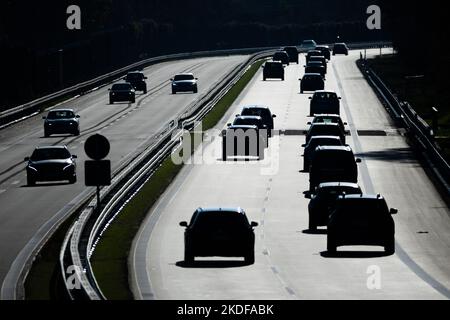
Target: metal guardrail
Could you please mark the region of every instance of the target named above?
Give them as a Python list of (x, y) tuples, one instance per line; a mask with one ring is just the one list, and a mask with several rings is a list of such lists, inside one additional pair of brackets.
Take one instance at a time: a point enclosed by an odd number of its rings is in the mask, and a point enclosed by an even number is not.
[(357, 64), (364, 76), (382, 99), (388, 109), (392, 114), (395, 121), (402, 127), (406, 129), (410, 137), (416, 141), (427, 159), (431, 163), (431, 167), (445, 189), (448, 195), (450, 195), (450, 167), (446, 160), (442, 157), (434, 140), (434, 133), (431, 127), (415, 111), (408, 102), (399, 101), (395, 94), (391, 91), (381, 79), (364, 60), (359, 60)]

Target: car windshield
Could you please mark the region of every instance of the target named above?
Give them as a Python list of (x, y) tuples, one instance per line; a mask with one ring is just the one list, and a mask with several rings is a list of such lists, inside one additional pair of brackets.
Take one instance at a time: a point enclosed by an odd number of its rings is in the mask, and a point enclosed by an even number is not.
[(349, 194), (361, 194), (361, 190), (351, 187), (344, 187), (340, 186), (338, 187), (324, 188), (320, 188), (318, 192), (318, 196), (325, 198), (331, 199), (335, 199), (338, 196), (343, 194), (344, 193), (348, 195)]
[(260, 126), (261, 124), (261, 120), (256, 118), (243, 118), (239, 117), (234, 120), (233, 125), (255, 125)]
[(112, 86), (112, 90), (120, 90), (118, 91), (125, 90), (123, 91), (127, 90), (130, 90), (131, 88), (132, 87), (128, 84), (124, 83), (119, 83), (121, 84), (115, 84)]
[(177, 75), (174, 77), (174, 81), (193, 80), (194, 78), (194, 76), (193, 75), (189, 75), (185, 74), (186, 75)]
[(321, 76), (319, 75), (305, 75), (304, 78), (304, 80), (311, 81), (320, 80), (321, 78)]
[(142, 80), (144, 77), (145, 76), (141, 73), (131, 73), (127, 74), (127, 79), (130, 80)]
[(342, 144), (341, 140), (339, 139), (323, 138), (320, 139), (311, 139), (309, 147), (314, 149), (318, 146), (341, 146)]
[(71, 156), (68, 150), (64, 148), (44, 148), (42, 149), (36, 149), (33, 153), (30, 159), (30, 160), (34, 161), (53, 160), (69, 159)]
[(332, 92), (316, 92), (313, 97), (313, 99), (322, 100), (338, 99), (336, 93)]
[(265, 121), (269, 120), (271, 117), (270, 111), (266, 109), (250, 108), (245, 108), (247, 109), (243, 109), (241, 114), (245, 116), (258, 116), (262, 117)]
[(50, 111), (48, 114), (47, 118), (50, 119), (63, 119), (74, 118), (75, 116), (73, 112), (71, 111), (63, 110), (59, 110), (57, 111)]
[(315, 119), (314, 117), (313, 123), (339, 123), (339, 118), (335, 117), (316, 117)]
[(194, 222), (195, 228), (206, 230), (212, 230), (223, 229), (232, 231), (241, 229), (246, 228), (250, 225), (245, 215), (240, 213), (232, 212), (226, 212), (222, 211), (220, 212), (203, 212), (198, 215)]

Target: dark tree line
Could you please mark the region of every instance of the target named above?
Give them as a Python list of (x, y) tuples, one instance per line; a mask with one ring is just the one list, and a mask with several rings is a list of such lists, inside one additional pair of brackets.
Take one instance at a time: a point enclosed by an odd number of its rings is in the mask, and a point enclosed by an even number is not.
[[(0, 14), (0, 49), (2, 53), (2, 68), (5, 84), (0, 97), (0, 109), (5, 109), (60, 89), (59, 62), (63, 63), (63, 83), (66, 87), (127, 65), (143, 58), (171, 53), (234, 48), (276, 46), (300, 43), (302, 39), (311, 38), (321, 42), (333, 42), (337, 36), (346, 41), (362, 41), (386, 39), (383, 31), (369, 31), (365, 26), (367, 16), (366, 9), (373, 1), (365, 0), (195, 0), (186, 1), (178, 0), (62, 0), (54, 1), (44, 0), (29, 2), (9, 0), (2, 2)], [(66, 27), (66, 7), (75, 3), (81, 7), (82, 29), (69, 31)]]

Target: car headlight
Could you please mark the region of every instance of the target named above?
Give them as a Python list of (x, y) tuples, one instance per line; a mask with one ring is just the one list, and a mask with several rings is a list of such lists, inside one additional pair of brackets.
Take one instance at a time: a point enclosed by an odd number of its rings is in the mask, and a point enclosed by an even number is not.
[(176, 83), (172, 83), (172, 86), (176, 86), (177, 84)]

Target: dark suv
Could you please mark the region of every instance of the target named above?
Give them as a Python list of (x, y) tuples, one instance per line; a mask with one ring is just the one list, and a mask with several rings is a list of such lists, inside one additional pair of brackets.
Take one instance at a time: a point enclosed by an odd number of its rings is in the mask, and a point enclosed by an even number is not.
[(118, 84), (113, 84), (112, 88), (109, 89), (109, 103), (112, 104), (117, 101), (127, 101), (133, 103), (135, 103), (135, 90), (131, 84), (129, 83), (116, 83)]
[(342, 130), (340, 125), (337, 123), (313, 123), (310, 127), (306, 134), (306, 136), (305, 143), (308, 144), (310, 140), (313, 136), (337, 136), (341, 139), (342, 145), (345, 145), (346, 141), (345, 131)]
[(310, 105), (310, 116), (314, 116), (316, 114), (335, 114), (340, 115), (340, 101), (341, 97), (338, 97), (336, 93), (332, 91), (317, 90), (313, 95), (313, 96), (308, 98), (311, 100)]
[(283, 64), (281, 62), (277, 61), (268, 61), (262, 66), (263, 70), (263, 80), (266, 81), (266, 79), (272, 78), (281, 79), (283, 82), (285, 78), (285, 73)]
[(274, 53), (272, 60), (275, 61), (279, 61), (286, 65), (289, 65), (290, 59), (290, 58), (287, 52), (285, 51), (278, 51)]
[(343, 54), (348, 55), (348, 52), (349, 50), (346, 44), (344, 43), (335, 43), (333, 47), (333, 55), (339, 54)]
[(80, 131), (79, 120), (80, 116), (74, 113), (73, 109), (58, 109), (56, 110), (51, 110), (47, 115), (43, 117), (44, 121), (44, 136), (48, 137), (53, 134), (64, 134), (68, 133), (76, 136), (80, 135)]
[(327, 73), (327, 59), (323, 56), (313, 56), (309, 59), (308, 64), (310, 64), (316, 62), (320, 62), (320, 63), (325, 69), (325, 73)]
[(288, 55), (289, 56), (289, 60), (290, 62), (294, 62), (298, 64), (299, 62), (299, 56), (297, 48), (294, 46), (288, 46), (283, 49)]
[(227, 161), (228, 157), (233, 156), (233, 157), (240, 156), (247, 158), (251, 157), (255, 157), (260, 160), (264, 160), (264, 151), (267, 143), (260, 133), (258, 127), (255, 125), (230, 125), (227, 129), (222, 131), (222, 160)]
[(260, 116), (269, 131), (269, 138), (272, 134), (272, 130), (274, 129), (274, 120), (272, 119), (276, 118), (276, 115), (271, 113), (270, 109), (266, 106), (258, 105), (250, 105), (248, 106), (244, 106), (241, 111), (240, 115), (245, 116)]
[(319, 73), (307, 73), (302, 76), (304, 77), (299, 79), (300, 81), (300, 92), (302, 93), (305, 91), (309, 91), (324, 90), (325, 82), (323, 76)]
[(327, 226), (330, 214), (334, 210), (337, 197), (343, 194), (347, 195), (354, 194), (362, 195), (362, 191), (358, 184), (354, 183), (336, 182), (329, 182), (327, 183), (322, 183), (317, 187), (316, 194), (312, 196), (308, 206), (309, 218), (309, 230), (313, 231), (317, 229), (318, 226)]
[(191, 73), (185, 73), (181, 74), (178, 74), (174, 76), (175, 77), (171, 79), (172, 83), (171, 85), (172, 89), (172, 94), (176, 94), (178, 92), (190, 92), (197, 93), (198, 91), (198, 83), (197, 85), (198, 78), (195, 78), (193, 74)]
[(132, 85), (136, 91), (142, 91), (145, 95), (147, 92), (147, 85), (145, 80), (148, 78), (141, 72), (137, 71), (132, 71), (134, 72), (128, 72), (124, 80)]
[[(232, 126), (249, 125), (251, 126), (254, 125), (258, 127), (258, 132), (260, 135), (261, 141), (265, 140), (264, 141), (266, 147), (268, 144), (269, 133), (269, 129), (260, 116), (253, 116), (237, 115), (233, 122)], [(229, 127), (232, 124), (228, 124)]]
[(327, 248), (328, 252), (335, 253), (338, 246), (351, 245), (376, 245), (383, 246), (387, 254), (393, 254), (395, 251), (395, 224), (392, 215), (398, 213), (397, 209), (389, 208), (384, 198), (379, 195), (343, 195), (338, 197), (334, 210), (330, 216), (327, 227)]
[(320, 183), (329, 182), (336, 182), (334, 181), (357, 183), (358, 174), (357, 163), (361, 162), (361, 159), (356, 159), (351, 148), (347, 146), (320, 146), (315, 149), (311, 163), (309, 181), (310, 183), (309, 192), (314, 194), (316, 188)]
[(322, 146), (343, 146), (342, 142), (339, 136), (312, 136), (307, 144), (303, 144), (304, 149), (303, 160), (304, 158), (303, 171), (308, 173), (310, 165), (313, 154), (317, 147)]
[(331, 52), (329, 46), (324, 45), (320, 45), (316, 47), (315, 50), (320, 51), (324, 57), (328, 60), (332, 59), (331, 58)]
[(306, 63), (308, 63), (309, 62), (311, 57), (316, 56), (322, 56), (322, 55), (321, 51), (315, 50), (310, 50), (312, 51), (308, 51), (308, 53), (306, 55)]
[(309, 62), (305, 65), (304, 66), (305, 70), (305, 74), (312, 73), (319, 73), (325, 80), (326, 70), (320, 62)]
[(32, 187), (38, 181), (56, 181), (67, 180), (71, 183), (76, 183), (76, 165), (75, 160), (76, 156), (70, 153), (66, 146), (49, 146), (47, 147), (37, 147), (32, 154), (31, 157), (26, 157), (24, 160), (28, 162), (26, 167), (27, 177), (27, 184)]
[(184, 235), (184, 247), (185, 245), (184, 258), (185, 262), (193, 263), (196, 256), (205, 257), (214, 256), (237, 257), (243, 256), (247, 264), (254, 264), (254, 251), (255, 237), (253, 228), (257, 226), (258, 222), (249, 222), (243, 209), (239, 208), (198, 208), (194, 213), (189, 224), (186, 221), (180, 222), (180, 226), (186, 227)]

